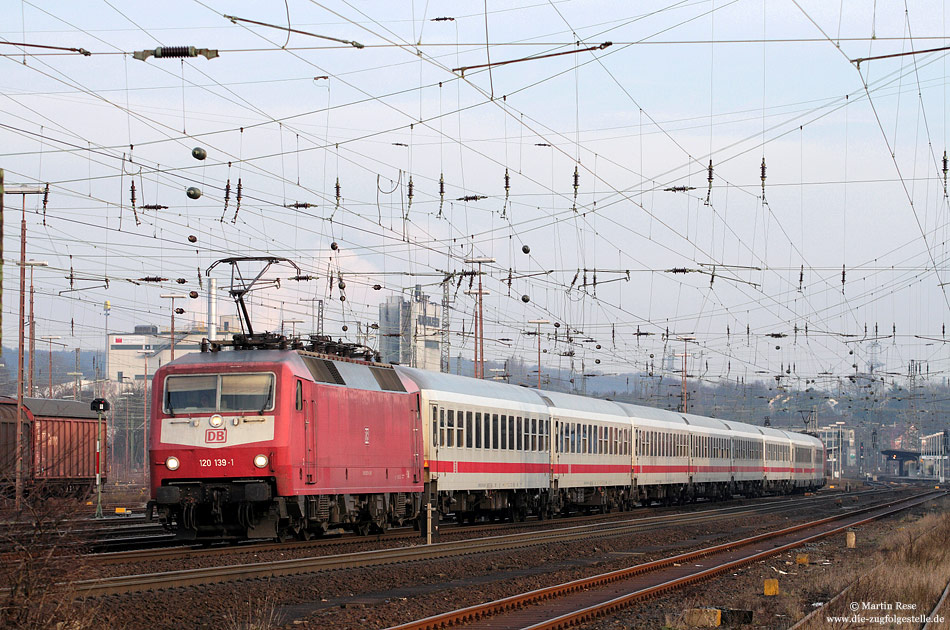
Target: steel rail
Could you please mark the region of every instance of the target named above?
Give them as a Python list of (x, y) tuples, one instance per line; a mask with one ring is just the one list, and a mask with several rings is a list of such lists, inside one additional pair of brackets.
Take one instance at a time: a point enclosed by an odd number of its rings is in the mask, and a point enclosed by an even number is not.
[(935, 620), (939, 611), (948, 597), (948, 593), (950, 593), (950, 580), (948, 583), (938, 601), (928, 616), (928, 619), (922, 627), (921, 630), (935, 630), (937, 627), (937, 623)]
[(821, 526), (864, 513), (886, 510), (867, 518), (846, 523), (838, 527), (679, 578), (665, 582), (530, 626), (523, 630), (553, 630), (587, 622), (596, 617), (618, 610), (639, 600), (698, 581), (841, 531), (915, 506), (946, 494), (930, 492), (925, 495), (895, 500), (849, 512), (711, 547), (641, 564), (631, 567), (536, 590), (394, 626), (387, 630), (432, 630), (470, 622), (492, 615), (542, 601), (597, 587), (720, 552), (731, 550), (766, 540)]

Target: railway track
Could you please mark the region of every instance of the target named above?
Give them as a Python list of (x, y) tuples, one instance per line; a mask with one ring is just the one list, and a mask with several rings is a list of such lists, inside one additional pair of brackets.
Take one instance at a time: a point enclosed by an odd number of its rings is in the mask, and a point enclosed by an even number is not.
[[(266, 542), (230, 544), (211, 546), (200, 546), (179, 542), (177, 547), (172, 538), (151, 537), (143, 541), (132, 539), (124, 542), (133, 549), (123, 550), (121, 544), (96, 549), (95, 560), (96, 565), (110, 565), (141, 561), (185, 559), (199, 553), (204, 557), (242, 553), (251, 553), (305, 549), (318, 549), (374, 541), (397, 542), (401, 540), (412, 542), (419, 540), (421, 534), (408, 528), (401, 528), (379, 536), (364, 537), (346, 536), (301, 542), (272, 543)], [(622, 518), (623, 514), (645, 524), (651, 519), (661, 522), (665, 519), (678, 518), (691, 514), (722, 514), (723, 519), (751, 509), (791, 508), (810, 503), (849, 499), (893, 493), (895, 489), (877, 489), (850, 493), (816, 495), (812, 497), (782, 498), (750, 505), (746, 502), (730, 505), (710, 508), (711, 504), (687, 512), (679, 511), (669, 514), (643, 515), (636, 512), (616, 513), (609, 517), (603, 515), (578, 517), (550, 523), (608, 523)], [(507, 534), (515, 530), (536, 530), (539, 522), (533, 520), (525, 523), (509, 523), (502, 525), (488, 525), (460, 526), (449, 523), (440, 524), (442, 537), (476, 534), (482, 537), (495, 533)], [(143, 547), (154, 542), (164, 548), (152, 549)]]
[[(703, 580), (879, 518), (891, 515), (932, 500), (936, 496), (944, 496), (946, 492), (930, 492), (925, 494), (858, 509), (847, 514), (834, 516), (646, 563), (457, 610), (447, 612), (390, 628), (387, 630), (429, 630), (448, 627), (507, 629), (557, 630), (588, 622), (598, 617), (610, 614), (644, 599)], [(702, 557), (703, 564), (695, 563)]]
[[(621, 521), (605, 521), (601, 519), (583, 524), (554, 529), (525, 531), (456, 541), (359, 552), (263, 562), (181, 570), (154, 574), (112, 577), (73, 583), (78, 595), (88, 597), (280, 576), (296, 575), (347, 568), (364, 567), (462, 556), (474, 554), (507, 551), (551, 543), (566, 543), (621, 536), (664, 528), (707, 522), (784, 510), (823, 500), (813, 497), (687, 513), (637, 518)], [(142, 552), (113, 554), (113, 558), (144, 560), (179, 558), (190, 555), (223, 554), (247, 551), (258, 552), (265, 548), (288, 550), (288, 545), (275, 544), (250, 546), (245, 548), (179, 549), (158, 550), (145, 556)], [(418, 534), (407, 534), (403, 537), (417, 541)], [(99, 563), (109, 556), (100, 555), (95, 562)], [(829, 495), (825, 499), (836, 500), (837, 496)]]

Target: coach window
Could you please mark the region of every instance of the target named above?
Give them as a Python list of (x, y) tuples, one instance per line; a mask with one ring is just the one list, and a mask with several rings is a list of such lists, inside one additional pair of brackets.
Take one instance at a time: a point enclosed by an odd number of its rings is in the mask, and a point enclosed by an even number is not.
[(466, 415), (466, 423), (465, 430), (466, 428), (465, 444), (468, 449), (473, 447), (474, 432), (473, 423), (473, 412), (467, 410)]
[(496, 449), (500, 449), (501, 447), (499, 439), (499, 414), (492, 414), (492, 448)]
[(439, 421), (439, 411), (437, 406), (433, 405), (432, 408), (432, 428), (431, 437), (434, 447), (444, 442), (444, 411), (443, 414), (441, 428), (441, 434), (440, 436)]
[(523, 444), (522, 421), (522, 417), (516, 417), (515, 434), (516, 432), (516, 450), (522, 450)]
[(475, 448), (482, 448), (482, 414), (479, 412), (475, 412)]
[(508, 449), (508, 439), (507, 426), (508, 424), (507, 419), (507, 415), (502, 414), (500, 417), (500, 449), (504, 450)]
[(447, 440), (442, 444), (448, 447), (453, 447), (455, 443), (455, 411), (451, 409), (447, 410), (446, 425), (447, 432), (446, 435)]
[(508, 450), (515, 450), (516, 446), (515, 433), (516, 427), (516, 423), (515, 416), (508, 416)]

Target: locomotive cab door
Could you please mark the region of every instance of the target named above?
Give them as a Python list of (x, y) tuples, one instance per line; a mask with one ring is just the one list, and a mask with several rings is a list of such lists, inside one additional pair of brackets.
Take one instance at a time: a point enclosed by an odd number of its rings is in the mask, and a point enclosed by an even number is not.
[(297, 380), (297, 386), (298, 398), (302, 403), (304, 432), (304, 474), (306, 484), (313, 484), (317, 483), (316, 474), (316, 407), (313, 398), (313, 392), (311, 387), (310, 396), (303, 396), (303, 384), (301, 380)]

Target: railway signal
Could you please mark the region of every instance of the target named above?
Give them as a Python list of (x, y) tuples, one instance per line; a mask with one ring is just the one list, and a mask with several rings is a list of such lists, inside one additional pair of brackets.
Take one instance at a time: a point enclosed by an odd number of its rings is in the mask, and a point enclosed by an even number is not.
[(97, 504), (95, 514), (95, 518), (103, 518), (102, 505), (102, 490), (101, 486), (102, 470), (102, 451), (101, 447), (102, 439), (102, 414), (109, 411), (110, 407), (110, 403), (105, 399), (101, 398), (96, 398), (91, 402), (90, 409), (98, 414), (97, 424), (96, 457), (96, 480)]

